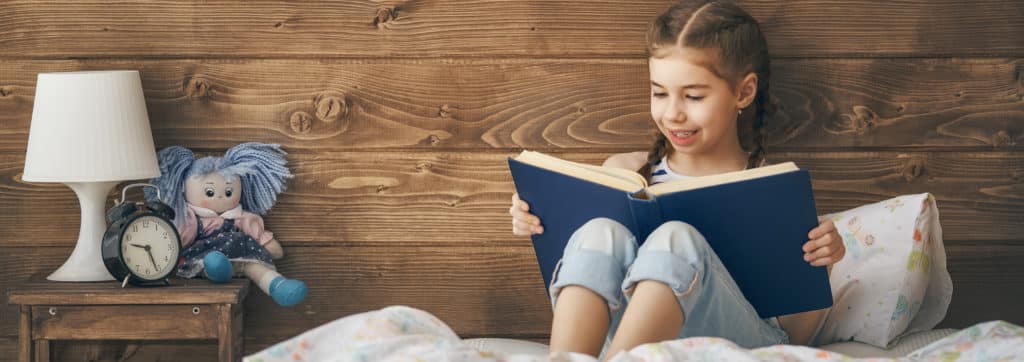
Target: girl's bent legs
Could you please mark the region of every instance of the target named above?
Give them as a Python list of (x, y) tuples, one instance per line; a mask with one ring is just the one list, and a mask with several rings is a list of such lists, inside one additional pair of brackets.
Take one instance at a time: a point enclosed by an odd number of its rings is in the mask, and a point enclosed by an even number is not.
[(628, 305), (606, 354), (609, 358), (624, 350), (628, 350), (640, 344), (677, 339), (684, 322), (684, 315), (673, 290), (662, 282), (651, 280), (644, 280), (637, 284), (629, 301)]
[(626, 227), (610, 219), (598, 218), (589, 221), (578, 229), (569, 239), (563, 257), (556, 268), (550, 289), (554, 311), (550, 349), (554, 352), (562, 351), (584, 353), (595, 356), (599, 353), (604, 345), (609, 329), (613, 331), (620, 318), (624, 301), (621, 286), (627, 267), (634, 261), (637, 246), (635, 239)]

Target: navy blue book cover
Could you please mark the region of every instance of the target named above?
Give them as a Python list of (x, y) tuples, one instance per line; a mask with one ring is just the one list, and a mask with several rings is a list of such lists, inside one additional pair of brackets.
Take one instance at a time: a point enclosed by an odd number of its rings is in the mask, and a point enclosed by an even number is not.
[(587, 221), (596, 217), (605, 217), (618, 221), (629, 228), (641, 244), (655, 227), (666, 221), (679, 220), (691, 224), (704, 235), (747, 299), (762, 318), (825, 308), (833, 304), (826, 268), (812, 266), (803, 260), (802, 246), (807, 240), (807, 233), (818, 224), (809, 174), (804, 170), (657, 196), (650, 200), (636, 198), (627, 192), (510, 159), (509, 166), (519, 197), (530, 205), (531, 212), (540, 218), (546, 232), (531, 236), (545, 287), (549, 288), (552, 274), (571, 234)]

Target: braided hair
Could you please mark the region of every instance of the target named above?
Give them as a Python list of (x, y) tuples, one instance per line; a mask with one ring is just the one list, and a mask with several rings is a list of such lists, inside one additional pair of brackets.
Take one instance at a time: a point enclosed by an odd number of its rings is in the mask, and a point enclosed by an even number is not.
[[(688, 47), (708, 50), (718, 60), (709, 64), (709, 72), (734, 84), (751, 72), (757, 75), (757, 88), (752, 111), (742, 112), (737, 118), (740, 143), (744, 150), (748, 152), (747, 168), (759, 167), (766, 159), (764, 123), (773, 110), (769, 95), (770, 65), (766, 41), (756, 20), (737, 5), (729, 2), (710, 0), (683, 0), (673, 5), (657, 17), (651, 24), (647, 33), (647, 55), (651, 58), (665, 57), (677, 48)], [(653, 168), (669, 153), (671, 145), (666, 137), (659, 131), (648, 155), (647, 162), (637, 171), (649, 179)]]

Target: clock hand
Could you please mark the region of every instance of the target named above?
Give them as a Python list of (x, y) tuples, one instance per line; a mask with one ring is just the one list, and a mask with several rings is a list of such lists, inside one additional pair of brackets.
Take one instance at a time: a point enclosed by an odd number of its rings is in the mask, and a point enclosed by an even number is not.
[(147, 249), (148, 251), (149, 247), (147, 244), (146, 246), (138, 244), (133, 243), (129, 245), (136, 247), (146, 249)]
[(147, 254), (148, 254), (151, 261), (154, 267), (154, 269), (159, 269), (159, 268), (156, 263), (155, 258), (154, 258), (152, 253), (148, 247), (146, 249)]

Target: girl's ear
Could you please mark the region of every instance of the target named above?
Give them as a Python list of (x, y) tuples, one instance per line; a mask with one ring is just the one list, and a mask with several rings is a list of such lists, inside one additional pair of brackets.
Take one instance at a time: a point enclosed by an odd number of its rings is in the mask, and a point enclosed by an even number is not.
[(751, 72), (746, 75), (738, 84), (736, 88), (737, 104), (737, 109), (743, 109), (749, 106), (754, 100), (757, 92), (758, 78), (755, 73)]

